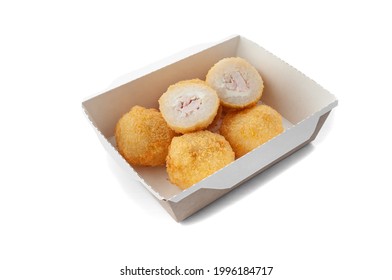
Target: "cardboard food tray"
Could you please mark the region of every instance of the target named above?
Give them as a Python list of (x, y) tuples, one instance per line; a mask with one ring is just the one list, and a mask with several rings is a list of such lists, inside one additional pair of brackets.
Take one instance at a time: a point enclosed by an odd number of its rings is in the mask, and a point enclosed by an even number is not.
[[(122, 77), (113, 83), (109, 89), (83, 102), (82, 106), (86, 114), (105, 149), (131, 174), (134, 179), (141, 182), (161, 204), (176, 221), (181, 221), (230, 191), (248, 179), (266, 169), (314, 140), (331, 110), (338, 104), (337, 99), (314, 81), (255, 43), (241, 36), (233, 36), (218, 42), (195, 46), (140, 70)], [(271, 140), (238, 159), (232, 163), (184, 191), (173, 185), (169, 182), (165, 167), (150, 167), (130, 166), (117, 151), (114, 136), (115, 125), (121, 116), (130, 110), (131, 106), (138, 105), (150, 108), (158, 108), (158, 99), (166, 90), (168, 86), (181, 80), (197, 78), (204, 79), (210, 67), (222, 58), (238, 56), (247, 60), (257, 68), (263, 78), (265, 87), (263, 93), (262, 102), (271, 106), (283, 116), (285, 131)]]

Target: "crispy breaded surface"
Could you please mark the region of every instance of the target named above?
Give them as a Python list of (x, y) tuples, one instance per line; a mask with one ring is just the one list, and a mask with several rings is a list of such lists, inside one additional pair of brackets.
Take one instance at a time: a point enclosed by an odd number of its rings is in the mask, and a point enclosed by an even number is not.
[(231, 111), (227, 113), (223, 119), (219, 133), (225, 137), (232, 147), (237, 158), (242, 156), (262, 144), (283, 132), (282, 116), (272, 108), (266, 105), (258, 105), (253, 107), (239, 111)]
[(188, 133), (207, 128), (213, 121), (217, 113), (219, 107), (220, 101), (216, 91), (209, 86), (204, 81), (197, 79), (190, 80), (184, 80), (170, 86), (165, 93), (163, 93), (159, 100), (159, 108), (168, 125), (174, 130), (179, 133)]
[(149, 109), (139, 106), (134, 106), (128, 113), (124, 114), (117, 124), (115, 130), (115, 136), (118, 150), (123, 157), (131, 164), (149, 166), (153, 166), (164, 165), (170, 143), (173, 137), (177, 134), (168, 127), (160, 112), (155, 109)]
[(207, 131), (199, 131), (174, 137), (170, 146), (167, 158), (167, 171), (171, 182), (184, 190), (217, 171), (233, 161), (234, 161), (234, 153), (229, 143), (221, 135)]

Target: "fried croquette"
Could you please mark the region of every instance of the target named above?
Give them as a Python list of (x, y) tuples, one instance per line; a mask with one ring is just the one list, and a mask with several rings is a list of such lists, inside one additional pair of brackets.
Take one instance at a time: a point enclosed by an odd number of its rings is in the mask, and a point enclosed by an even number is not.
[(283, 132), (283, 127), (282, 118), (280, 114), (272, 108), (266, 105), (259, 105), (239, 111), (232, 111), (227, 113), (223, 119), (219, 133), (225, 137), (232, 147), (237, 158), (242, 156), (262, 144)]
[(208, 86), (205, 82), (198, 79), (182, 81), (170, 86), (164, 94), (159, 98), (159, 108), (168, 125), (174, 130), (179, 133), (187, 133), (203, 129), (209, 126), (213, 122), (218, 110), (220, 102), (217, 94), (215, 90)]
[(205, 130), (174, 137), (169, 148), (169, 151), (166, 162), (167, 171), (171, 182), (184, 190), (217, 171), (233, 161), (235, 156), (230, 144), (226, 141), (224, 137), (218, 134)]
[(147, 166), (153, 166), (164, 165), (166, 157), (168, 153), (168, 148), (172, 139), (177, 134), (168, 127), (160, 112), (155, 109), (149, 109), (139, 106), (134, 106), (130, 111), (121, 117), (116, 126), (115, 131), (115, 136), (118, 150), (123, 157), (131, 164)]
[(217, 62), (209, 71), (206, 77), (206, 81), (212, 88), (216, 90), (220, 99), (222, 104), (226, 107), (239, 109), (249, 107), (255, 105), (261, 98), (264, 86), (262, 79), (256, 68), (244, 59), (239, 57), (228, 57), (230, 58), (225, 58)]

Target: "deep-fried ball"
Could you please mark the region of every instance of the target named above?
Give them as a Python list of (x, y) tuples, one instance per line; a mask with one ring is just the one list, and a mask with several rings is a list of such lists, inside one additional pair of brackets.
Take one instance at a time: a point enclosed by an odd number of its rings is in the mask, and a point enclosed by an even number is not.
[(155, 109), (149, 109), (139, 106), (134, 106), (129, 112), (122, 116), (122, 117), (118, 122), (115, 129), (115, 136), (118, 150), (123, 157), (131, 164), (147, 166), (153, 166), (164, 165), (170, 143), (173, 137), (176, 135), (174, 131), (169, 128), (159, 111)]
[(267, 105), (259, 105), (239, 111), (231, 111), (227, 113), (223, 119), (220, 131), (221, 135), (225, 137), (232, 147), (237, 158), (242, 156), (262, 144), (283, 132), (282, 116), (275, 110)]
[(230, 145), (223, 136), (206, 130), (185, 134), (181, 136), (174, 137), (170, 146), (167, 158), (167, 171), (171, 182), (184, 190), (217, 171), (233, 161), (235, 156), (233, 151)]
[(216, 91), (206, 84), (207, 83), (198, 79), (181, 81), (169, 87), (165, 93), (159, 98), (159, 108), (165, 120), (172, 129), (179, 133), (186, 133), (204, 129), (208, 127), (213, 121), (217, 113), (219, 107), (220, 101)]
[(216, 90), (222, 104), (226, 107), (239, 109), (255, 105), (261, 98), (264, 86), (262, 79), (256, 68), (244, 59), (239, 57), (228, 57), (230, 58), (225, 58), (217, 62), (209, 71), (206, 77), (206, 81), (212, 88)]

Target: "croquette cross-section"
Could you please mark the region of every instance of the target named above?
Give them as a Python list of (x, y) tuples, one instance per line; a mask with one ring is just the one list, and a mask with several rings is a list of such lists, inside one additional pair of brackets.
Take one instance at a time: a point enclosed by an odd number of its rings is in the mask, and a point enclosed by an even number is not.
[(184, 190), (217, 171), (234, 161), (235, 157), (234, 153), (230, 145), (223, 136), (209, 131), (199, 131), (174, 137), (170, 146), (167, 158), (167, 171), (171, 182)]
[(159, 111), (155, 109), (149, 109), (139, 106), (134, 106), (129, 112), (122, 116), (122, 117), (118, 122), (115, 129), (115, 136), (118, 150), (123, 157), (131, 164), (147, 166), (153, 166), (164, 165), (165, 161), (172, 138), (176, 135), (174, 131), (169, 128)]
[(230, 58), (225, 58), (217, 62), (208, 72), (206, 78), (206, 83), (215, 89), (220, 99), (223, 106), (230, 108), (235, 108), (239, 109), (249, 107), (255, 105), (261, 98), (264, 86), (262, 79), (256, 68), (244, 59), (239, 57), (228, 57)]
[(219, 98), (215, 90), (208, 86), (205, 82), (198, 79), (181, 81), (169, 87), (165, 93), (159, 98), (159, 108), (168, 125), (174, 130), (179, 133), (187, 133), (207, 128), (213, 121), (217, 114), (220, 102)]

